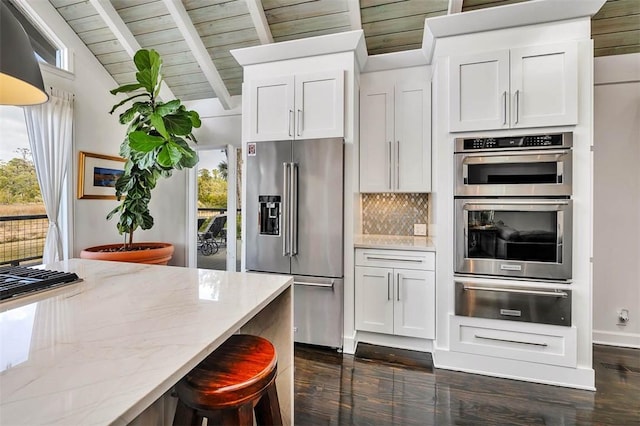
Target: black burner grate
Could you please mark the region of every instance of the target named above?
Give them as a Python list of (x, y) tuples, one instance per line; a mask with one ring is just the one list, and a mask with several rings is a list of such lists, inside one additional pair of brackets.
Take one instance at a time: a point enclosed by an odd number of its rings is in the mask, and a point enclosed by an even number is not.
[(56, 271), (40, 269), (34, 269), (22, 266), (6, 266), (0, 268), (0, 300), (4, 300), (13, 297), (40, 290), (48, 289), (53, 287), (80, 281), (79, 277), (74, 273)]

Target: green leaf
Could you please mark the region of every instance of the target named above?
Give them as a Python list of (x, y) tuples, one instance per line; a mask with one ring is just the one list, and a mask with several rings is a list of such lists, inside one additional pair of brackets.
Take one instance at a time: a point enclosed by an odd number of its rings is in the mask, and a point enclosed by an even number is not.
[(190, 119), (192, 123), (192, 127), (197, 128), (199, 128), (201, 125), (201, 121), (199, 115), (196, 111), (188, 111)]
[(182, 168), (191, 168), (195, 166), (198, 163), (199, 159), (198, 154), (194, 151), (192, 155), (183, 155), (183, 156), (179, 164)]
[(112, 109), (108, 112), (111, 114), (119, 107), (129, 101), (138, 97), (140, 97), (144, 96), (148, 97), (149, 95), (145, 93), (140, 93), (125, 99), (120, 102), (112, 107)]
[(164, 143), (164, 139), (162, 137), (149, 135), (142, 131), (135, 131), (129, 134), (129, 145), (132, 150), (143, 152), (147, 152), (151, 151)]
[(132, 83), (130, 84), (126, 84), (119, 87), (111, 90), (110, 93), (114, 95), (118, 93), (123, 93), (121, 92), (128, 93), (137, 90), (143, 87), (140, 83)]
[(170, 133), (174, 135), (187, 135), (191, 133), (192, 127), (192, 123), (189, 115), (183, 112), (179, 111), (177, 113), (166, 115), (168, 116), (163, 117), (166, 129)]
[(145, 230), (150, 229), (152, 228), (154, 224), (154, 220), (152, 216), (148, 213), (142, 215), (142, 221), (140, 225), (141, 229)]
[(162, 116), (156, 112), (151, 115), (150, 118), (151, 123), (156, 130), (165, 138), (163, 139), (170, 139), (170, 136), (165, 127), (164, 121)]
[(171, 168), (176, 166), (182, 157), (182, 155), (178, 149), (174, 146), (170, 144), (165, 144), (162, 148), (158, 154), (157, 160), (160, 165), (167, 168)]
[(153, 150), (142, 156), (141, 157), (137, 163), (139, 169), (143, 170), (147, 170), (153, 166), (156, 160), (156, 154), (155, 150)]
[(148, 92), (153, 94), (155, 86), (155, 81), (152, 75), (151, 70), (147, 69), (144, 69), (136, 73), (136, 78), (145, 89)]
[(108, 220), (109, 220), (123, 208), (121, 207), (123, 206), (119, 205), (118, 206), (109, 212), (106, 218)]
[(146, 69), (150, 69), (151, 65), (150, 51), (145, 49), (139, 49), (134, 56), (133, 60), (136, 67), (138, 71)]
[(156, 106), (156, 113), (157, 113), (161, 116), (163, 116), (176, 112), (180, 106), (180, 100), (172, 100), (172, 101), (165, 103), (161, 103)]

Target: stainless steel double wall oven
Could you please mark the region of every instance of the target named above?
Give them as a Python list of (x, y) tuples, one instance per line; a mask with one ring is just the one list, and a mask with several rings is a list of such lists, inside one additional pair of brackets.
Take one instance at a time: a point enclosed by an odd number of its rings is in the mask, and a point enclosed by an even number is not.
[[(488, 138), (458, 138), (455, 143), (455, 263), (456, 283), (456, 313), (460, 315), (480, 316), (505, 319), (570, 325), (571, 290), (551, 291), (538, 284), (553, 282), (568, 283), (572, 276), (572, 133), (551, 134)], [(543, 310), (549, 310), (549, 303), (563, 306), (554, 308), (561, 315), (553, 315), (551, 320), (541, 313), (522, 315), (522, 309), (508, 308), (516, 296), (518, 306), (544, 306)], [(473, 278), (517, 279), (531, 288), (473, 285)], [(464, 306), (479, 306), (468, 302), (470, 298), (494, 308), (477, 311), (477, 315), (469, 312)]]

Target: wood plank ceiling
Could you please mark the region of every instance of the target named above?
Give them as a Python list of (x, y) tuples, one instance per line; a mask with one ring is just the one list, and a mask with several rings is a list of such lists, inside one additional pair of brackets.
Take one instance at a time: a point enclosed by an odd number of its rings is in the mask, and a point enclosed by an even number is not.
[[(133, 81), (135, 71), (130, 55), (141, 47), (156, 50), (162, 55), (165, 81), (172, 95), (183, 100), (203, 99), (217, 97), (227, 106), (230, 96), (241, 94), (242, 69), (228, 51), (232, 49), (360, 29), (364, 31), (368, 54), (373, 55), (421, 48), (425, 18), (453, 13), (505, 5), (525, 0), (201, 0), (48, 0), (120, 85)], [(640, 52), (640, 0), (609, 0), (594, 18), (592, 31), (596, 56), (636, 52)]]

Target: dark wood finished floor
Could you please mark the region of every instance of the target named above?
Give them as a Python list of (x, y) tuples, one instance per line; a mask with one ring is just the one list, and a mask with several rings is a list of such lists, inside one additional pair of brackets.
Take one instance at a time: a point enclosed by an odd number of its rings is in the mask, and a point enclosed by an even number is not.
[(412, 362), (410, 351), (400, 355), (393, 353), (383, 361), (371, 360), (376, 357), (385, 359), (384, 350), (369, 349), (364, 357), (341, 354), (316, 347), (297, 345), (295, 351), (295, 424), (303, 426), (312, 425), (570, 425), (640, 425), (640, 350), (594, 345), (594, 367), (596, 371), (596, 392), (585, 391), (429, 368), (430, 358), (421, 363)]

